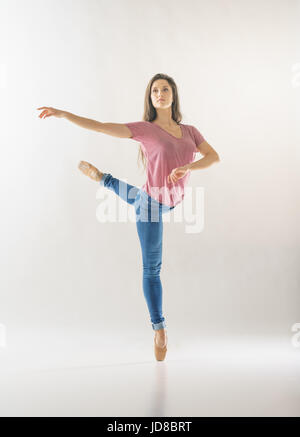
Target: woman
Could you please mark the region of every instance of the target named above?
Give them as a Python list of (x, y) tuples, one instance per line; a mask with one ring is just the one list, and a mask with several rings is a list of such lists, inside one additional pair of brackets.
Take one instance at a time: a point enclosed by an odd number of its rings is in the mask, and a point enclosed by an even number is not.
[[(37, 110), (44, 110), (38, 117), (45, 118), (53, 115), (60, 118), (64, 118), (82, 127), (120, 138), (131, 138), (141, 143), (139, 147), (139, 154), (147, 171), (147, 182), (140, 188), (126, 183), (114, 177), (109, 173), (103, 173), (91, 164), (85, 161), (79, 162), (79, 168), (83, 173), (99, 183), (104, 187), (111, 190), (135, 208), (137, 230), (141, 246), (143, 263), (143, 289), (155, 335), (154, 340), (154, 350), (156, 359), (161, 362), (165, 359), (167, 348), (166, 322), (162, 310), (162, 286), (160, 278), (160, 273), (162, 261), (162, 250), (163, 228), (162, 214), (174, 209), (184, 198), (184, 188), (192, 170), (206, 167), (219, 160), (219, 156), (194, 126), (180, 123), (182, 118), (180, 111), (177, 87), (174, 81), (170, 76), (163, 74), (156, 74), (149, 82), (145, 93), (143, 121), (132, 122), (123, 124), (115, 123), (103, 123), (93, 120), (77, 116), (68, 112), (49, 107), (41, 107)], [(205, 157), (198, 161), (194, 162), (196, 152), (200, 152)]]

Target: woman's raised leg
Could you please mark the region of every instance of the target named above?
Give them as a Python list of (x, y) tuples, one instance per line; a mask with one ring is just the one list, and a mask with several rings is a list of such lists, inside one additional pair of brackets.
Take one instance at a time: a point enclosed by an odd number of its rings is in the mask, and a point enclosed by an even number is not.
[(134, 204), (137, 195), (139, 191), (139, 188), (129, 184), (119, 179), (115, 178), (109, 173), (103, 173), (91, 164), (85, 161), (80, 161), (78, 167), (83, 173), (99, 183), (102, 186), (104, 186), (117, 194), (121, 198), (125, 201), (130, 204)]
[(104, 173), (99, 183), (100, 185), (105, 187), (116, 193), (117, 195), (129, 204), (133, 205), (136, 201), (136, 197), (140, 189), (133, 185), (127, 183), (119, 179), (114, 177), (109, 173)]
[(160, 334), (161, 340), (164, 337), (165, 319), (162, 312), (162, 287), (160, 275), (162, 260), (163, 223), (162, 218), (162, 214), (165, 210), (160, 208), (157, 202), (152, 202), (152, 199), (141, 189), (112, 176), (110, 173), (102, 173), (95, 167), (85, 161), (81, 161), (79, 168), (87, 175), (91, 178), (98, 181), (100, 185), (105, 187), (114, 192), (126, 202), (134, 205), (137, 219), (136, 224), (142, 252), (143, 268), (143, 288), (144, 294), (148, 307), (153, 329)]

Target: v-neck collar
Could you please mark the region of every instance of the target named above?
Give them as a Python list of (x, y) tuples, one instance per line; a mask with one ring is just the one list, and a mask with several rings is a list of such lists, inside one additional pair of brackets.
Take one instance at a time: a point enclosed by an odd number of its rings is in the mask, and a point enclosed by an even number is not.
[(158, 128), (162, 130), (167, 134), (171, 136), (173, 138), (177, 140), (182, 140), (184, 137), (184, 130), (183, 125), (181, 125), (179, 124), (181, 131), (182, 135), (179, 139), (179, 137), (175, 137), (175, 136), (171, 134), (163, 128), (157, 124), (153, 122), (148, 122), (151, 123), (153, 125), (157, 126)]

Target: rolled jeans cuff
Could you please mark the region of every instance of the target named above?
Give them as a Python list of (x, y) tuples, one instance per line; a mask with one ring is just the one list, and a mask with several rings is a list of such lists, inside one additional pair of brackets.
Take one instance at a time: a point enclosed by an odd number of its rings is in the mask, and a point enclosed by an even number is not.
[(157, 330), (161, 329), (166, 328), (166, 323), (167, 322), (163, 321), (155, 324), (152, 323), (152, 326), (153, 330)]
[(103, 175), (100, 181), (99, 182), (100, 186), (104, 186), (105, 179), (108, 177), (109, 173), (103, 173)]

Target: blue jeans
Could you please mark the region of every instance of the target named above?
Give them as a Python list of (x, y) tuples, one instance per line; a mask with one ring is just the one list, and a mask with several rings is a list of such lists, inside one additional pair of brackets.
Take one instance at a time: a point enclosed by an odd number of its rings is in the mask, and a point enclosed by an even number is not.
[(135, 206), (135, 212), (137, 231), (141, 246), (143, 265), (143, 290), (150, 315), (150, 319), (154, 330), (165, 328), (166, 324), (162, 309), (162, 286), (160, 277), (160, 273), (162, 262), (162, 251), (163, 227), (162, 214), (169, 211), (174, 208), (163, 204), (151, 197), (142, 189), (115, 178), (109, 173), (104, 173), (102, 178), (99, 183), (112, 191), (129, 204)]

